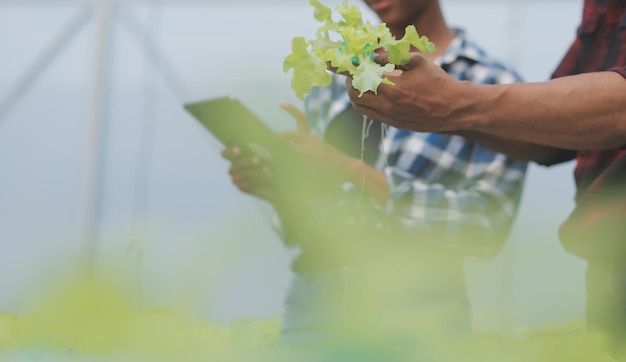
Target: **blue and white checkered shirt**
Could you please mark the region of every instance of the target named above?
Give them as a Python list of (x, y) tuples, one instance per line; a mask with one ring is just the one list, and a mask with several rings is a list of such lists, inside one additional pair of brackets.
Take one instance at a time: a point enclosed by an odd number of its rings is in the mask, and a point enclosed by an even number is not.
[[(392, 221), (404, 228), (415, 230), (415, 235), (420, 235), (419, 230), (435, 231), (441, 238), (432, 242), (444, 243), (446, 247), (472, 255), (486, 257), (495, 255), (501, 248), (516, 214), (528, 163), (513, 159), (455, 135), (427, 133), (418, 133), (386, 126), (376, 167), (387, 175), (391, 195), (386, 211)], [(434, 61), (451, 75), (461, 80), (484, 84), (501, 84), (522, 81), (512, 69), (489, 57), (467, 37), (462, 30), (457, 29), (457, 35), (444, 54)], [(327, 128), (346, 108), (351, 107), (343, 76), (333, 74), (333, 84), (324, 88), (314, 88), (305, 101), (305, 108), (311, 131), (324, 139)]]

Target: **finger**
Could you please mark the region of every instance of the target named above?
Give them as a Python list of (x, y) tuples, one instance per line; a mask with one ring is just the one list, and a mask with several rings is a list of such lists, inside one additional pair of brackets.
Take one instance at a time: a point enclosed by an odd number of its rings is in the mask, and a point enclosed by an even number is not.
[[(410, 55), (410, 60), (408, 63), (401, 65), (395, 65), (395, 68), (405, 71), (415, 68), (417, 65), (426, 60), (425, 56), (419, 52), (411, 52)], [(378, 53), (374, 55), (374, 61), (380, 65), (384, 65), (389, 63), (389, 58), (387, 53)]]
[(221, 153), (221, 156), (226, 159), (231, 161), (241, 156), (242, 153), (240, 148), (237, 146), (231, 146), (233, 147), (228, 147), (223, 149)]
[(229, 171), (231, 178), (233, 182), (240, 190), (244, 191), (257, 186), (266, 184), (270, 182), (272, 178), (272, 174), (271, 170), (268, 166), (264, 166), (259, 168), (237, 169), (232, 168)]
[(397, 77), (403, 74), (404, 71), (401, 69), (395, 69), (389, 72), (385, 72), (382, 74), (386, 77)]
[(389, 63), (389, 59), (388, 54), (389, 53), (383, 52), (379, 53), (375, 53), (373, 57), (374, 61), (380, 65), (385, 65)]
[(307, 121), (306, 114), (301, 111), (295, 106), (286, 102), (282, 101), (278, 103), (282, 109), (287, 111), (296, 121), (297, 131), (307, 133), (309, 132), (308, 122)]
[[(348, 78), (346, 81), (346, 89), (353, 106), (360, 103), (366, 103), (368, 98), (372, 95), (374, 95), (374, 93), (370, 91), (361, 93), (362, 92), (355, 88), (352, 82), (352, 79)], [(380, 84), (379, 88), (384, 84)]]
[(266, 166), (262, 164), (260, 157), (256, 156), (251, 156), (247, 157), (241, 157), (237, 159), (232, 161), (231, 165), (231, 169), (237, 172), (244, 170), (253, 169), (259, 169)]
[(364, 104), (354, 104), (353, 106), (355, 111), (360, 114), (366, 115), (368, 118), (375, 119), (383, 123), (388, 124), (392, 126), (396, 126), (393, 122), (387, 119), (386, 114), (382, 113), (378, 109), (370, 107)]
[[(367, 92), (360, 95), (360, 92), (353, 87), (351, 82), (347, 79), (347, 88), (353, 107), (356, 112), (385, 123), (393, 124), (387, 122), (387, 115), (377, 108), (370, 105), (372, 104), (377, 104), (377, 99), (378, 95), (370, 92)], [(386, 85), (382, 84), (381, 85), (378, 90), (378, 94), (384, 92)]]
[(303, 143), (310, 138), (309, 134), (305, 134), (301, 132), (280, 132), (279, 135), (282, 138), (290, 142), (295, 145), (297, 145), (301, 143)]
[[(376, 90), (376, 94), (372, 91), (363, 92), (363, 93), (354, 87), (351, 79), (349, 77), (346, 81), (346, 88), (350, 99), (353, 105), (356, 103), (375, 104), (380, 103), (380, 98), (385, 97), (390, 97), (389, 91), (391, 93), (394, 89), (394, 85), (392, 85), (381, 83)], [(391, 80), (397, 85), (398, 80), (392, 78)]]
[(253, 187), (249, 190), (249, 194), (250, 194), (263, 199), (275, 205), (277, 204), (277, 200), (279, 200), (279, 196), (276, 189), (270, 185), (261, 185)]
[(326, 64), (326, 68), (333, 73), (343, 75), (349, 77), (351, 76), (349, 72), (347, 71), (339, 72), (337, 67), (332, 66), (331, 62), (327, 62)]

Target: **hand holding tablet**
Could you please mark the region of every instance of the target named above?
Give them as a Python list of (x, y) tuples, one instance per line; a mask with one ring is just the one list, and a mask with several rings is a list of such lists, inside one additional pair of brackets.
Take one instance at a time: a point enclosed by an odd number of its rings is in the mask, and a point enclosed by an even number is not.
[(271, 168), (272, 184), (290, 195), (298, 195), (326, 193), (336, 193), (339, 188), (337, 181), (330, 175), (294, 149), (287, 140), (280, 136), (236, 98), (232, 97), (222, 97), (191, 103), (184, 104), (185, 109), (191, 114), (215, 137), (226, 147), (238, 146), (243, 154), (254, 154), (265, 164)]
[(265, 159), (281, 158), (284, 153), (293, 153), (289, 145), (258, 117), (237, 99), (233, 97), (222, 97), (208, 100), (184, 104), (185, 109), (190, 113), (226, 147), (235, 146), (243, 147)]

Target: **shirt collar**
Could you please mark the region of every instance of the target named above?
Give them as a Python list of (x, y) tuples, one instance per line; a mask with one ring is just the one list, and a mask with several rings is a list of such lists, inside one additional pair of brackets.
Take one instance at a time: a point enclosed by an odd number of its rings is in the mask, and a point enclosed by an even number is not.
[(460, 28), (453, 28), (456, 34), (456, 36), (448, 46), (445, 52), (441, 56), (434, 60), (434, 63), (440, 66), (450, 65), (460, 58), (465, 58), (476, 62), (480, 62), (484, 60), (486, 56), (467, 36), (464, 30)]

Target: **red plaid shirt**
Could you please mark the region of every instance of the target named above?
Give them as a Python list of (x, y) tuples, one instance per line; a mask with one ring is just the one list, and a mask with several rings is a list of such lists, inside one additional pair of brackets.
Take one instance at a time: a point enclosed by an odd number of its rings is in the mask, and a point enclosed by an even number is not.
[[(587, 258), (612, 256), (619, 258), (626, 258), (626, 148), (611, 150), (582, 150), (578, 152), (575, 176), (577, 189), (576, 208), (560, 228), (560, 236), (565, 248), (573, 253)], [(585, 0), (583, 18), (577, 32), (577, 37), (559, 66), (552, 76), (557, 77), (589, 72), (610, 70), (618, 72), (626, 78), (626, 0)]]

